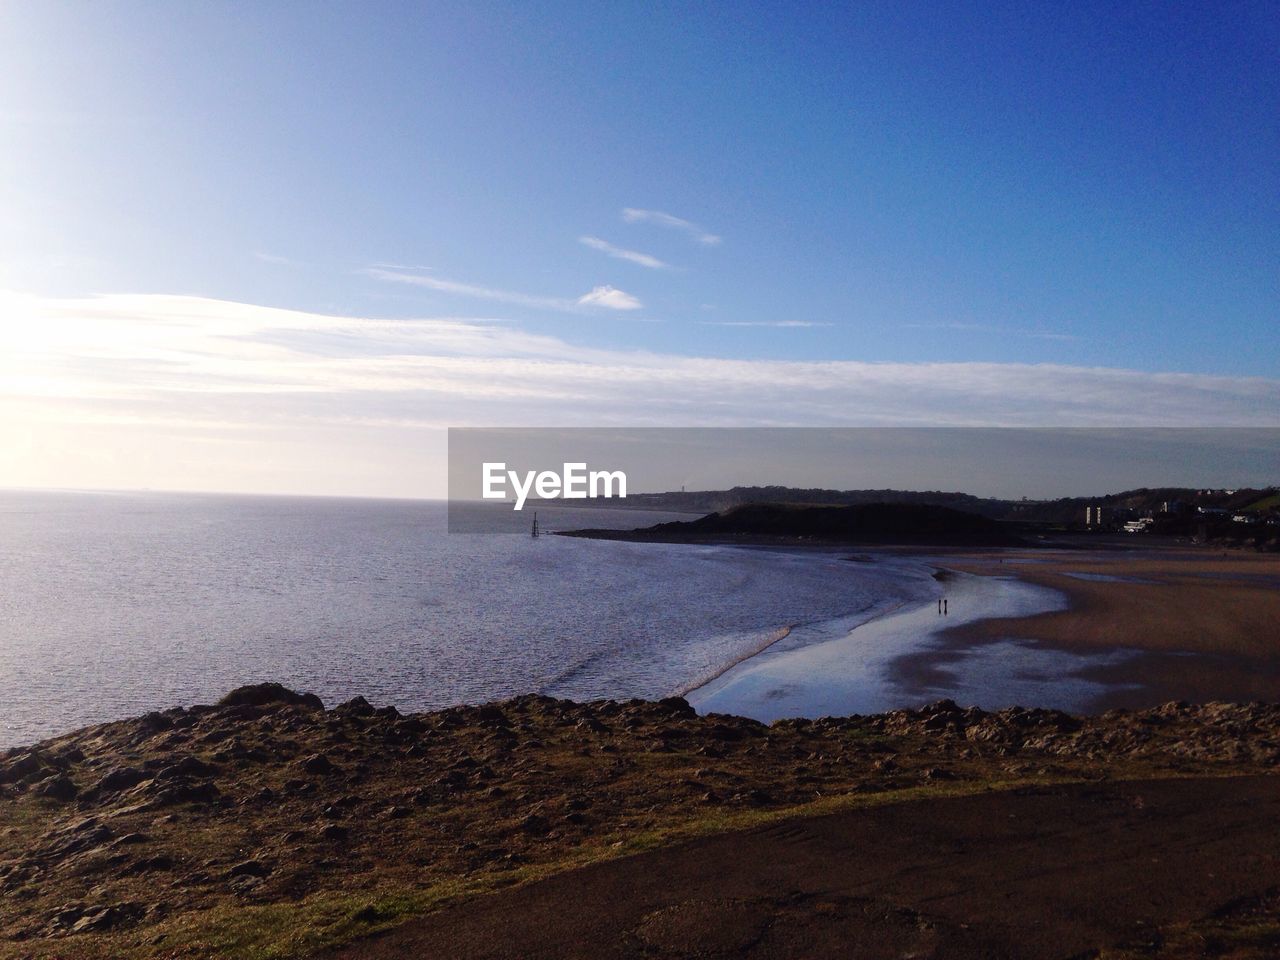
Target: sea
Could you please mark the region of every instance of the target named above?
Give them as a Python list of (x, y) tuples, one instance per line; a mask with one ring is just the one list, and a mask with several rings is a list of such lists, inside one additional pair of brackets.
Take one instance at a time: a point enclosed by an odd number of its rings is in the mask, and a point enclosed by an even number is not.
[(847, 552), (632, 543), (559, 537), (555, 531), (587, 527), (627, 529), (681, 517), (628, 509), (538, 508), (543, 536), (448, 532), (446, 505), (442, 502), (156, 493), (2, 492), (0, 496), (0, 747), (24, 744), (86, 725), (178, 705), (210, 703), (238, 685), (270, 680), (319, 695), (329, 706), (358, 695), (410, 712), (534, 693), (573, 699), (656, 697), (693, 692), (783, 638), (794, 647), (807, 631), (820, 638), (937, 591), (930, 565), (918, 559), (888, 556), (850, 558)]

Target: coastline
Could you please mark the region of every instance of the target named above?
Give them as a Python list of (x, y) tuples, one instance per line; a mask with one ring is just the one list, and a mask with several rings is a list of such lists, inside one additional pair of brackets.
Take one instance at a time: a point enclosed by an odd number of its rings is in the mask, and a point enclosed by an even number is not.
[(947, 630), (940, 638), (939, 656), (943, 658), (1011, 637), (1032, 638), (1042, 647), (1072, 654), (1095, 655), (1125, 651), (1128, 656), (1088, 668), (1085, 675), (1109, 687), (1089, 709), (1140, 708), (1165, 701), (1272, 701), (1280, 699), (1280, 651), (1276, 647), (1276, 624), (1280, 622), (1280, 557), (1261, 553), (1164, 546), (1123, 551), (1007, 553), (978, 553), (948, 558), (955, 569), (976, 574), (1009, 573), (1023, 581), (1062, 592), (1069, 600), (1067, 608), (1029, 617), (992, 619)]
[[(720, 677), (688, 693), (688, 700), (700, 711), (739, 715), (766, 722), (793, 717), (845, 716), (916, 707), (934, 700), (951, 698), (970, 706), (952, 685), (906, 686), (894, 677), (892, 665), (903, 657), (929, 657), (935, 638), (948, 628), (1003, 616), (1025, 616), (1060, 608), (1065, 602), (1057, 592), (1014, 579), (956, 573), (938, 582), (934, 596), (893, 605), (872, 617), (835, 632), (829, 629), (811, 637), (792, 636), (792, 643), (784, 649), (776, 646), (725, 671)], [(990, 709), (1013, 705), (1013, 700), (998, 695), (980, 697), (979, 706)], [(1079, 698), (1049, 697), (1043, 705), (1067, 709), (1079, 704)], [(937, 613), (937, 602), (945, 597), (949, 606), (945, 617)], [(917, 560), (943, 570), (925, 556)]]
[[(1280, 699), (1280, 664), (1270, 639), (1280, 618), (1280, 559), (1264, 554), (1213, 551), (1166, 545), (1125, 550), (1110, 545), (1092, 552), (1072, 543), (1063, 549), (939, 551), (911, 556), (949, 574), (937, 593), (950, 599), (951, 615), (940, 621), (929, 613), (934, 600), (911, 602), (877, 614), (839, 636), (811, 639), (795, 636), (737, 664), (686, 694), (699, 711), (739, 714), (768, 722), (788, 716), (819, 717), (914, 707), (943, 698), (988, 709), (1030, 704), (1090, 714), (1118, 707), (1138, 709), (1169, 701), (1262, 701)], [(883, 553), (902, 557), (902, 548)]]

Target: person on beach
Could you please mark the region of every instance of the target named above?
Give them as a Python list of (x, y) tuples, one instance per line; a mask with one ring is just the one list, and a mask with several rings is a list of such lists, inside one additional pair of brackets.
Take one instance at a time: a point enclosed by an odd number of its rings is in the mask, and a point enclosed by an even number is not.
[(943, 602), (940, 597), (937, 602), (937, 609), (938, 615), (941, 615), (943, 610)]
[(946, 615), (948, 614), (948, 602), (945, 598), (942, 600), (943, 610), (943, 614)]

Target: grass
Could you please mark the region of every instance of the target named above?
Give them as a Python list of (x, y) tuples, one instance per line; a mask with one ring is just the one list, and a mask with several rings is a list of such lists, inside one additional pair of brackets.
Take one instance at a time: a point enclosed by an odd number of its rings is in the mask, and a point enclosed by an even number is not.
[[(1219, 711), (1146, 719), (1138, 713), (1066, 725), (1013, 713), (985, 717), (971, 740), (961, 727), (937, 729), (938, 713), (763, 727), (742, 719), (677, 716), (659, 704), (578, 705), (527, 697), (495, 708), (461, 708), (413, 720), (286, 707), (247, 717), (213, 710), (168, 731), (130, 720), (70, 735), (44, 748), (63, 757), (83, 791), (109, 766), (146, 763), (153, 770), (187, 755), (209, 762), (221, 803), (150, 807), (151, 781), (127, 793), (58, 805), (21, 791), (5, 800), (0, 828), (1, 910), (0, 960), (121, 958), (291, 960), (375, 933), (464, 900), (585, 866), (707, 837), (860, 809), (1110, 778), (1114, 781), (1253, 772), (1275, 760), (1255, 736), (1242, 742), (1233, 724), (1253, 722), (1280, 739), (1280, 715)], [(114, 904), (143, 913), (117, 930), (70, 934), (51, 927), (93, 904)], [(87, 850), (58, 853), (56, 844), (88, 811), (111, 831)], [(334, 769), (302, 778), (305, 757), (314, 753), (332, 757)], [(333, 821), (350, 826), (345, 835), (323, 836)], [(265, 871), (245, 884), (241, 865)], [(132, 832), (141, 837), (121, 848), (114, 840)], [(1031, 734), (1044, 748), (1018, 746)]]
[[(194, 914), (184, 914), (147, 926), (145, 943), (130, 935), (92, 934), (45, 944), (0, 948), (0, 959), (70, 960), (235, 957), (245, 960), (294, 960), (379, 932), (453, 904), (505, 888), (537, 881), (563, 872), (707, 837), (756, 829), (799, 818), (810, 818), (887, 805), (972, 796), (993, 792), (1084, 782), (1080, 776), (1038, 776), (1011, 779), (947, 782), (868, 793), (845, 793), (821, 797), (803, 804), (768, 810), (711, 810), (700, 816), (629, 833), (612, 832), (549, 861), (438, 881), (413, 890), (400, 884), (356, 891), (326, 891), (295, 902), (260, 905), (222, 904)], [(1177, 778), (1183, 774), (1145, 771), (1126, 779)], [(1127, 955), (1117, 954), (1114, 960), (1128, 960)]]
[(1276, 492), (1265, 497), (1248, 505), (1244, 510), (1251, 512), (1264, 511), (1280, 507), (1280, 492)]

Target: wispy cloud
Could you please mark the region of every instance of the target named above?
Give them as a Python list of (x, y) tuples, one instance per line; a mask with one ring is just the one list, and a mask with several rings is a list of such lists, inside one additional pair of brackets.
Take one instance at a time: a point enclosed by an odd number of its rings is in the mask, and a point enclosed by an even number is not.
[(642, 304), (636, 297), (610, 286), (598, 286), (576, 299), (536, 295), (458, 282), (432, 276), (370, 266), (362, 272), (366, 275), (380, 280), (422, 287), (446, 293), (544, 310), (575, 311), (583, 307), (598, 307), (615, 310), (632, 310), (641, 308)]
[(742, 321), (726, 320), (722, 321), (708, 320), (696, 321), (701, 325), (731, 327), (778, 328), (806, 328), (829, 327), (833, 326), (831, 322), (795, 320), (769, 321)]
[(692, 222), (661, 211), (633, 208), (625, 208), (622, 212), (623, 220), (630, 223), (644, 222), (682, 231), (701, 244), (712, 246), (720, 244), (722, 238), (705, 230)]
[(441, 461), (425, 452), (442, 426), (546, 425), (859, 426), (1271, 426), (1280, 421), (1280, 380), (1050, 365), (979, 363), (886, 363), (725, 358), (585, 347), (510, 326), (445, 318), (401, 320), (325, 315), (194, 297), (136, 294), (63, 299), (0, 294), (0, 476), (17, 485), (138, 486), (428, 495)]
[(943, 323), (911, 323), (903, 324), (903, 328), (916, 329), (949, 330), (964, 332), (987, 333), (1066, 342), (1081, 340), (1078, 336), (1065, 333), (1024, 328), (961, 322), (947, 322)]
[(385, 281), (421, 287), (441, 292), (497, 302), (540, 309), (564, 310), (573, 306), (573, 301), (563, 298), (534, 295), (464, 283), (422, 274), (411, 273), (371, 266), (363, 271), (368, 276)]
[(595, 288), (578, 299), (577, 304), (585, 306), (598, 306), (616, 310), (634, 310), (642, 307), (642, 303), (632, 295), (608, 285), (594, 287)]
[(618, 247), (602, 239), (592, 236), (583, 236), (578, 239), (582, 244), (615, 258), (631, 262), (652, 269), (668, 269), (670, 265), (657, 258), (647, 254)]
[(412, 271), (423, 272), (432, 270), (434, 268), (428, 265), (408, 264), (393, 262), (384, 262), (380, 261), (370, 264), (370, 267), (399, 271)]

